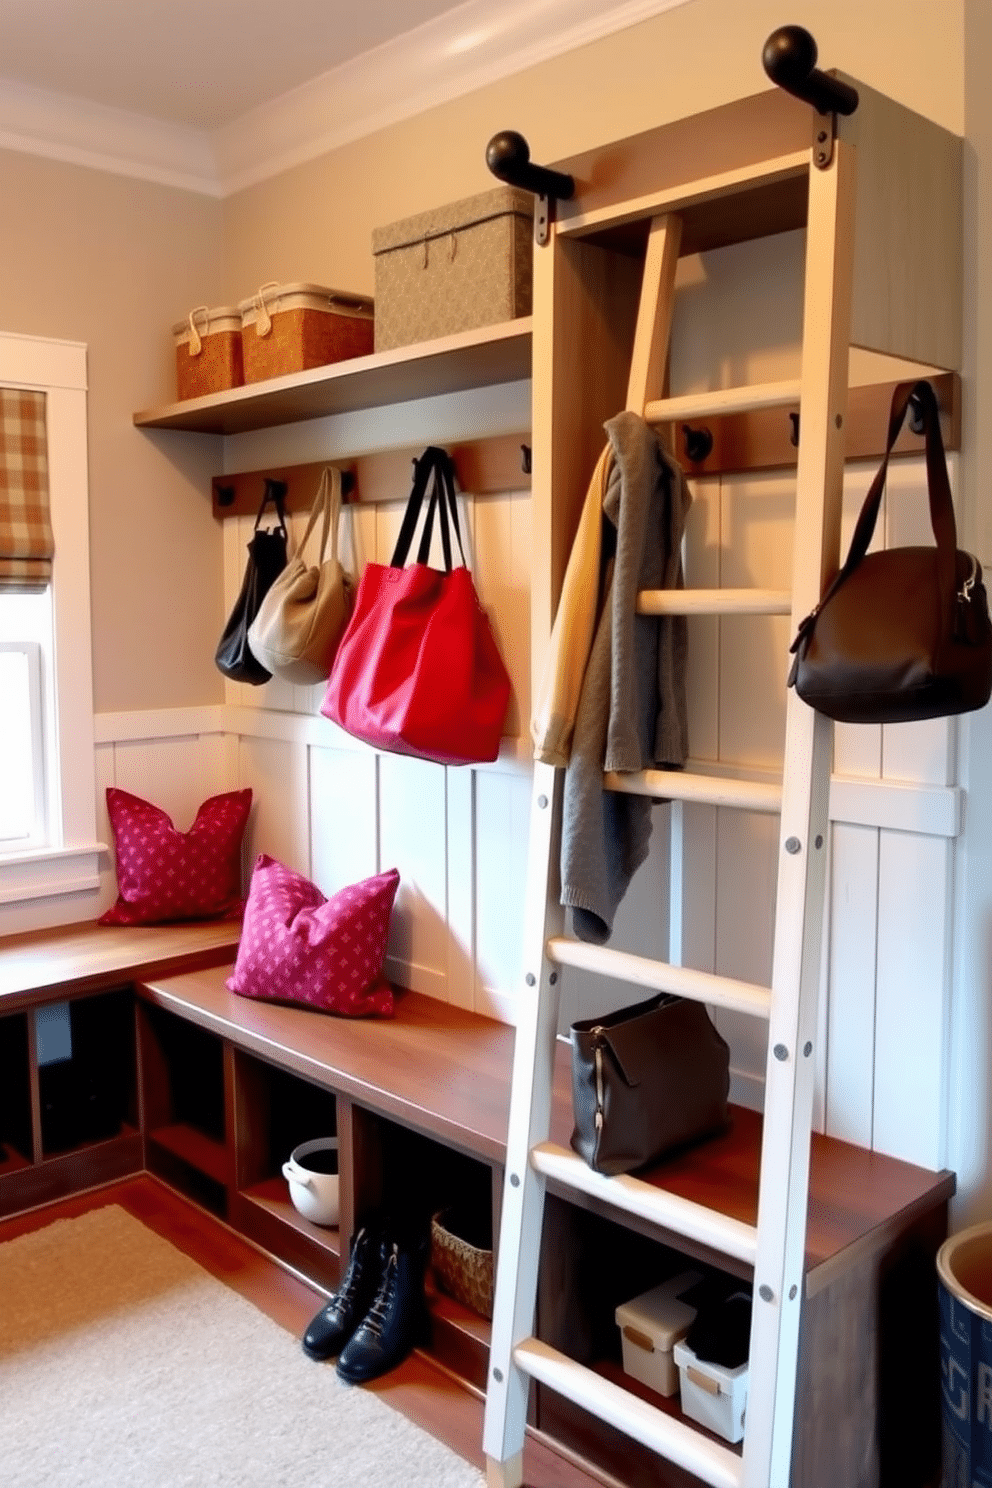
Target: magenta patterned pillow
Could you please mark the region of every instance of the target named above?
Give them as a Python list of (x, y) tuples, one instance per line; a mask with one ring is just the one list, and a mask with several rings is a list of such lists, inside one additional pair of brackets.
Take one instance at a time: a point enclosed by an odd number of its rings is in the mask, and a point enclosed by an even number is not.
[(133, 925), (197, 919), (239, 918), (243, 908), (241, 892), (241, 848), (252, 799), (252, 790), (245, 789), (211, 797), (202, 804), (188, 833), (178, 832), (165, 811), (125, 791), (110, 786), (105, 794), (114, 839), (119, 898), (100, 919), (100, 924)]
[(392, 1016), (394, 1008), (393, 990), (380, 979), (385, 958), (392, 907), (399, 882), (399, 872), (393, 869), (342, 889), (328, 900), (311, 881), (264, 853), (255, 860), (236, 963), (226, 987), (244, 996), (298, 1004), (346, 1016)]

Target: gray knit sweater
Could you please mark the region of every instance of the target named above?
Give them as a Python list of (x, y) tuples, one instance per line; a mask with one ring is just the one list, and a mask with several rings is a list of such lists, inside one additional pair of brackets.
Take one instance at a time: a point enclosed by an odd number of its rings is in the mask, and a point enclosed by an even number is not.
[(648, 855), (651, 830), (651, 799), (603, 790), (602, 772), (683, 766), (688, 752), (686, 704), (686, 619), (635, 615), (638, 590), (682, 587), (681, 543), (691, 498), (682, 473), (641, 417), (625, 411), (604, 425), (615, 457), (604, 501), (603, 605), (582, 687), (565, 784), (561, 858), (562, 904), (571, 908), (574, 932), (580, 939), (603, 944), (610, 936), (616, 911), (634, 873)]

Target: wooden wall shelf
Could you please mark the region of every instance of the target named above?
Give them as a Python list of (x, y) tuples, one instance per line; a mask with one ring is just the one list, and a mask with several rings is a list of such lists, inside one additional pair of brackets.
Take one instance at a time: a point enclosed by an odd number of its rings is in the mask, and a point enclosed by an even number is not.
[(524, 318), (282, 377), (135, 413), (132, 420), (138, 428), (162, 428), (225, 435), (528, 379), (531, 374), (531, 319)]

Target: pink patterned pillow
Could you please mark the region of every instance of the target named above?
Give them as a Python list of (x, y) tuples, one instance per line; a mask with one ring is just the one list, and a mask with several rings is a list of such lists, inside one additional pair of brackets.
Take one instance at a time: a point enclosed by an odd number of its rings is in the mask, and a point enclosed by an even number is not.
[(254, 867), (235, 967), (226, 987), (244, 996), (295, 1003), (346, 1016), (393, 1016), (394, 1002), (392, 989), (380, 979), (385, 958), (391, 912), (400, 876), (394, 869), (341, 889), (328, 900), (310, 880), (263, 853)]
[(105, 792), (115, 847), (119, 900), (99, 919), (101, 924), (132, 925), (195, 919), (239, 918), (243, 908), (241, 893), (241, 847), (252, 799), (250, 788), (215, 796), (203, 802), (188, 833), (178, 832), (165, 811), (123, 790), (111, 787)]

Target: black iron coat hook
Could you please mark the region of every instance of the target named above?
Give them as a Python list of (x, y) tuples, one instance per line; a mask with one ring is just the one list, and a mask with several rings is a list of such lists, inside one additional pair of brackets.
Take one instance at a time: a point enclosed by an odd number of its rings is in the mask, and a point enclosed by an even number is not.
[(542, 245), (547, 241), (551, 201), (555, 199), (569, 199), (574, 195), (575, 181), (570, 175), (545, 167), (534, 165), (531, 161), (529, 147), (524, 137), (516, 131), (504, 131), (492, 137), (486, 149), (486, 163), (492, 174), (506, 183), (532, 192), (538, 198), (535, 213), (535, 233), (537, 244)]

